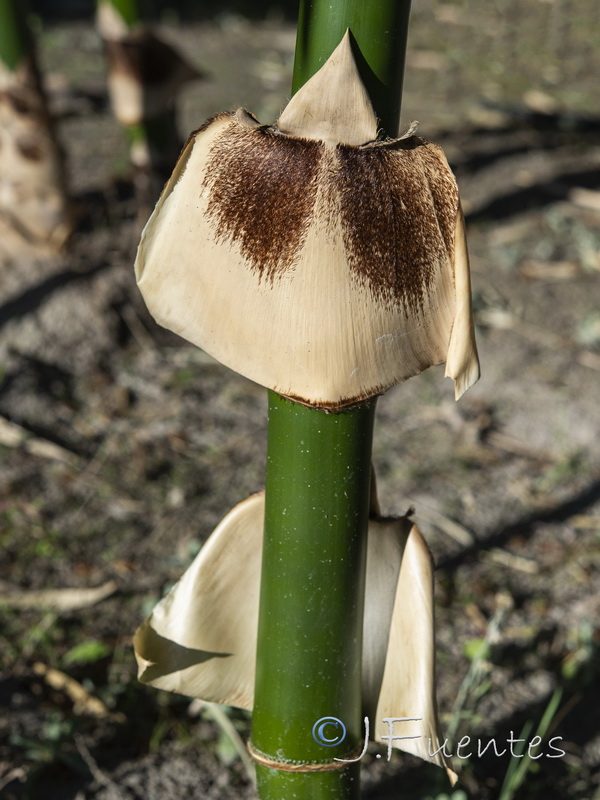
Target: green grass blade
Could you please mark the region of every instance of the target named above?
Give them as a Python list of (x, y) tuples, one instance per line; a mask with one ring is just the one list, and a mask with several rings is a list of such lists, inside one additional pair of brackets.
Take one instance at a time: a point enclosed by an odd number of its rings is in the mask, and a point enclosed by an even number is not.
[[(508, 768), (500, 791), (499, 800), (513, 800), (518, 789), (522, 786), (534, 760), (531, 756), (528, 749), (527, 753), (519, 754), (520, 758), (514, 757), (511, 761)], [(559, 706), (562, 696), (562, 689), (557, 688), (553, 694), (544, 712), (536, 731), (535, 737), (544, 738), (548, 731)], [(533, 725), (533, 721), (528, 721), (524, 726), (519, 738), (528, 741)], [(521, 751), (525, 749), (523, 744)]]

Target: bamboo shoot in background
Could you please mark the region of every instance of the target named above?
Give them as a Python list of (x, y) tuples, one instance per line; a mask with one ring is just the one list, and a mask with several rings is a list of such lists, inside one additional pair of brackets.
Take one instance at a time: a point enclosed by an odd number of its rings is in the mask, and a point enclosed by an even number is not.
[(183, 86), (202, 77), (202, 73), (180, 56), (176, 49), (143, 24), (136, 0), (98, 0), (97, 26), (104, 43), (107, 61), (109, 95), (114, 115), (119, 123), (126, 129), (130, 143), (130, 156), (134, 171), (134, 180), (139, 209), (139, 217), (145, 222), (179, 155), (182, 144), (177, 128), (176, 111), (176, 98)]
[[(304, 83), (274, 125), (263, 125), (245, 110), (216, 116), (191, 137), (142, 236), (135, 267), (139, 287), (155, 319), (270, 391), (268, 459), (263, 529), (259, 501), (250, 499), (219, 525), (195, 564), (135, 636), (141, 678), (158, 686), (255, 709), (250, 749), (256, 761), (262, 800), (348, 800), (359, 797), (358, 763), (343, 764), (361, 751), (365, 710), (380, 740), (383, 735), (379, 715), (417, 718), (410, 731), (424, 747), (438, 740), (435, 700), (431, 561), (416, 529), (407, 536), (407, 520), (381, 520), (371, 494), (371, 445), (376, 396), (395, 384), (444, 361), (458, 398), (480, 375), (470, 305), (469, 271), (457, 185), (440, 148), (417, 136), (392, 138), (379, 128), (378, 119), (397, 127), (398, 111), (398, 32), (406, 34), (409, 3), (375, 0), (371, 3), (337, 2), (330, 24), (351, 29), (334, 43), (315, 26), (326, 6), (315, 0), (302, 6), (296, 73)], [(330, 718), (345, 734), (325, 742), (314, 734), (314, 725)], [(256, 543), (263, 536), (259, 594)], [(256, 640), (257, 656), (253, 690), (250, 657)], [(418, 741), (404, 747), (427, 757)], [(378, 25), (382, 25), (376, 49), (371, 40)]]
[(50, 113), (37, 61), (34, 42), (29, 26), (25, 3), (14, 0), (0, 0), (0, 233), (2, 244), (12, 251), (27, 243), (42, 251), (59, 251), (72, 231), (73, 221), (72, 211), (67, 195), (65, 163)]

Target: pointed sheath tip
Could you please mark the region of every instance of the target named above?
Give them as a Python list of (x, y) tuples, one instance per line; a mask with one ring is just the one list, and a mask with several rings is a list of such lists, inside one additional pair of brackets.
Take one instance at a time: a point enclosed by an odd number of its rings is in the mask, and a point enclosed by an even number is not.
[(361, 79), (353, 54), (349, 29), (342, 40), (319, 71), (312, 76), (292, 98), (280, 116), (277, 126), (281, 132), (294, 137), (324, 141), (336, 144), (359, 146), (377, 139), (377, 120), (368, 94)]

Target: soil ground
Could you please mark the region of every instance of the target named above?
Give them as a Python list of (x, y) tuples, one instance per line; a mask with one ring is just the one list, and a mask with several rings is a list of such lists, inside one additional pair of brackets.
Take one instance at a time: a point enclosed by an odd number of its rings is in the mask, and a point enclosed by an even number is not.
[[(553, 697), (558, 699), (538, 761), (486, 754), (461, 760), (461, 787), (469, 798), (589, 799), (600, 797), (600, 570), (600, 309), (600, 153), (597, 97), (600, 51), (596, 3), (502, 1), (491, 4), (417, 2), (413, 13), (402, 125), (418, 118), (420, 134), (443, 144), (457, 175), (467, 217), (482, 380), (456, 404), (440, 367), (393, 389), (379, 400), (374, 457), (383, 512), (403, 513), (410, 504), (435, 556), (440, 715), (453, 754), (462, 735), (505, 749), (510, 735), (531, 741)], [(50, 24), (39, 32), (40, 53), (70, 170), (70, 185), (81, 219), (68, 252), (55, 258), (3, 249), (0, 277), (0, 794), (7, 800), (155, 800), (255, 797), (242, 762), (211, 707), (137, 685), (130, 639), (138, 624), (183, 571), (221, 517), (239, 501), (263, 485), (267, 393), (155, 325), (136, 290), (132, 267), (138, 232), (124, 136), (109, 114), (100, 41), (89, 21)], [(285, 102), (292, 68), (294, 29), (275, 17), (259, 22), (226, 13), (211, 21), (163, 28), (209, 76), (188, 90), (181, 101), (180, 129), (188, 133), (215, 112), (244, 105), (265, 122), (274, 119)], [(415, 799), (450, 791), (439, 771), (396, 753), (389, 764), (374, 745), (363, 761), (364, 797)], [(81, 589), (70, 609), (61, 609), (43, 591)], [(529, 766), (520, 787), (501, 794), (511, 764)], [(244, 738), (250, 729), (247, 715), (231, 710), (229, 719)], [(100, 587), (106, 596), (93, 604), (85, 590)]]

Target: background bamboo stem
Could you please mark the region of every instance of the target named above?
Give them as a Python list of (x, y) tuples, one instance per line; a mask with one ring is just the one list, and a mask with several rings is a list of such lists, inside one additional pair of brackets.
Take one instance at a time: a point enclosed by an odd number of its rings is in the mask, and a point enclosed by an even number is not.
[[(111, 91), (115, 114), (124, 127), (129, 140), (131, 159), (134, 169), (134, 182), (138, 204), (138, 214), (141, 224), (145, 221), (174, 165), (182, 144), (177, 130), (175, 98), (183, 82), (199, 76), (190, 66), (184, 78), (183, 62), (177, 64), (178, 54), (145, 26), (137, 0), (98, 0), (99, 10), (111, 8), (123, 29), (118, 33), (111, 30), (109, 34), (100, 26), (106, 45), (109, 75), (113, 80)], [(129, 100), (130, 108), (124, 109), (123, 100)], [(157, 72), (162, 70), (161, 80), (157, 80)], [(124, 94), (122, 87), (124, 78), (127, 85)], [(137, 91), (131, 93), (134, 85)], [(159, 89), (161, 82), (165, 88)]]
[(18, 252), (25, 248), (34, 247), (38, 253), (54, 253), (61, 250), (73, 229), (73, 211), (68, 198), (64, 155), (59, 143), (37, 61), (35, 39), (30, 29), (29, 9), (26, 0), (0, 0), (0, 124), (2, 136), (0, 152), (0, 237), (3, 245)]

